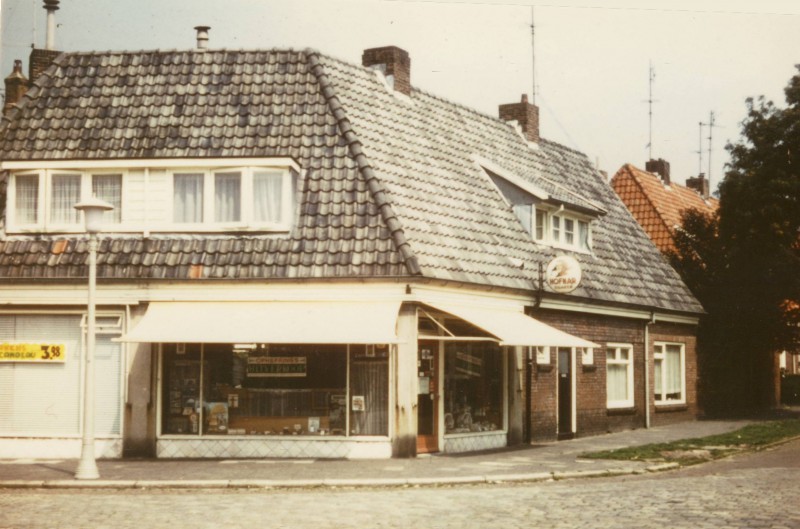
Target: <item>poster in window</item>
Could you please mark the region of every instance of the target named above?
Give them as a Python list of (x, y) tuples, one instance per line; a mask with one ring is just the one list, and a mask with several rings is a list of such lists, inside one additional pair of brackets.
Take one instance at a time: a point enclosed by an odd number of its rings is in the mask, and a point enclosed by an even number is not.
[(352, 411), (357, 412), (364, 412), (366, 409), (365, 400), (365, 396), (352, 396)]

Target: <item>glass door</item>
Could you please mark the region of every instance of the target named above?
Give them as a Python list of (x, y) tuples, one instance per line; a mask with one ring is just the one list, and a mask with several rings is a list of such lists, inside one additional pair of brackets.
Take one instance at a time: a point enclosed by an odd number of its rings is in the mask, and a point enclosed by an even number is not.
[(429, 453), (438, 451), (438, 343), (430, 341), (426, 342), (420, 341), (418, 348), (418, 377), (417, 418), (418, 422), (417, 429), (417, 453)]

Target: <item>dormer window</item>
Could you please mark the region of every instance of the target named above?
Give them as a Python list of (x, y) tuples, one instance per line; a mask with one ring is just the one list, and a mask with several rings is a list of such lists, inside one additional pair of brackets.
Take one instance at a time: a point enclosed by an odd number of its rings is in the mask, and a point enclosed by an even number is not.
[(590, 223), (588, 218), (583, 218), (576, 214), (567, 212), (559, 209), (554, 210), (543, 205), (527, 204), (514, 204), (512, 209), (522, 225), (534, 240), (542, 244), (568, 249), (590, 252)]
[(294, 219), (300, 168), (292, 159), (242, 159), (243, 165), (231, 165), (231, 159), (208, 159), (205, 166), (189, 166), (182, 160), (130, 160), (124, 169), (115, 161), (81, 162), (42, 162), (45, 168), (36, 168), (36, 162), (4, 162), (1, 168), (9, 170), (6, 217), (7, 233), (82, 233), (82, 218), (74, 205), (93, 196), (112, 204), (114, 209), (105, 213), (106, 231), (123, 232), (222, 232), (226, 231), (288, 233)]

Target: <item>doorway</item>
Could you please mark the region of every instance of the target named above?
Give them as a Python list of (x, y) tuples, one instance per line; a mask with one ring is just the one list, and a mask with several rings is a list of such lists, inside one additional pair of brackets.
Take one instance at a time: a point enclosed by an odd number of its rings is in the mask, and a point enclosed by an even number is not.
[(430, 453), (439, 451), (438, 442), (438, 360), (439, 356), (438, 351), (439, 346), (438, 342), (426, 341), (420, 341), (418, 348), (418, 370), (417, 423), (417, 454)]
[(574, 439), (573, 418), (573, 361), (572, 348), (558, 348), (558, 440)]

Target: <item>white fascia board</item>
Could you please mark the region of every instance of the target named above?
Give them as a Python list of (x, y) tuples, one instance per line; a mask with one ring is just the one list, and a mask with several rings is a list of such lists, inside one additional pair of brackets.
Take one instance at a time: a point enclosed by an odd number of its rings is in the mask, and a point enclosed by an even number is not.
[(547, 192), (528, 181), (510, 172), (491, 161), (475, 154), (472, 159), (481, 171), (485, 173), (484, 169), (490, 171), (541, 200), (546, 200), (550, 197)]
[(540, 307), (544, 309), (568, 311), (628, 318), (644, 320), (649, 320), (653, 319), (657, 322), (675, 323), (691, 325), (697, 325), (699, 322), (699, 316), (673, 314), (655, 311), (640, 309), (632, 309), (592, 305), (575, 301), (563, 300), (543, 300)]
[(217, 167), (262, 166), (281, 168), (289, 167), (298, 172), (302, 171), (299, 164), (291, 158), (286, 157), (266, 158), (261, 157), (257, 158), (209, 158), (205, 159), (187, 158), (161, 159), (116, 159), (94, 160), (44, 160), (22, 161), (8, 161), (0, 162), (0, 170), (66, 169), (90, 169), (129, 168), (157, 168), (208, 167), (212, 168)]

